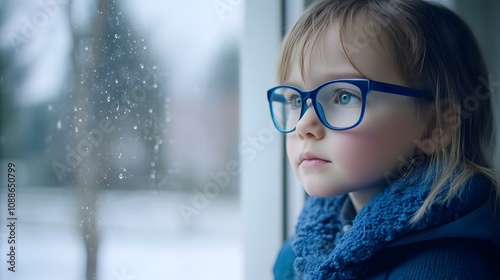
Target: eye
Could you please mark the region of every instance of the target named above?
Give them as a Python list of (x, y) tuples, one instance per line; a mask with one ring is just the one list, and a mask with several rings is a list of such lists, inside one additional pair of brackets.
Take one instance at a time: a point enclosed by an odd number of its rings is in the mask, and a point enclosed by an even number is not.
[(301, 96), (297, 95), (295, 95), (291, 97), (290, 102), (293, 108), (300, 109), (302, 108), (302, 100)]
[(357, 96), (345, 90), (342, 90), (337, 93), (337, 97), (335, 101), (334, 99), (334, 102), (341, 105), (349, 105), (357, 103), (361, 101), (361, 99)]

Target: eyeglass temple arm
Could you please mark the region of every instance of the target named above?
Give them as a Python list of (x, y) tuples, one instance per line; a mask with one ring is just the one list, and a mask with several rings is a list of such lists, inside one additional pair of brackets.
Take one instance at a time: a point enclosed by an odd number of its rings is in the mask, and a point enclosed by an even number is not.
[(397, 85), (374, 81), (370, 81), (370, 86), (371, 90), (390, 93), (393, 94), (402, 95), (417, 98), (425, 99), (429, 100), (433, 100), (434, 98), (431, 93), (424, 91), (412, 88)]

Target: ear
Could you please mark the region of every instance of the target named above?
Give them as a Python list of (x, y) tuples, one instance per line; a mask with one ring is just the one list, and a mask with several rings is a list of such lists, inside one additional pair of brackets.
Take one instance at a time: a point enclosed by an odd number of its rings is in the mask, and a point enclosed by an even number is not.
[(451, 143), (453, 138), (455, 138), (457, 131), (460, 127), (460, 107), (457, 103), (447, 99), (443, 99), (438, 103), (434, 102), (425, 110), (427, 111), (422, 118), (422, 129), (421, 138), (415, 141), (418, 149), (428, 155), (438, 152), (443, 152)]

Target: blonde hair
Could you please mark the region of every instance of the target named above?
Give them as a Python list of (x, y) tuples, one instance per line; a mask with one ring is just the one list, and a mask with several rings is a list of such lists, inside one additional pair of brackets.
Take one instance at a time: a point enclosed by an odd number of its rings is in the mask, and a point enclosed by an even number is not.
[(354, 26), (357, 20), (362, 20), (365, 28), (364, 40), (378, 40), (393, 56), (393, 63), (407, 86), (415, 87), (434, 94), (434, 102), (415, 101), (420, 116), (428, 115), (428, 129), (425, 135), (426, 145), (433, 150), (429, 155), (430, 167), (440, 166), (440, 172), (428, 172), (435, 175), (431, 191), (421, 208), (414, 215), (412, 222), (416, 223), (423, 218), (433, 204), (438, 202), (437, 195), (449, 184), (447, 196), (440, 203), (449, 202), (453, 197), (460, 196), (468, 179), (475, 174), (482, 174), (492, 182), (492, 194), (500, 199), (500, 179), (493, 166), (494, 130), (489, 77), (480, 49), (471, 30), (456, 14), (444, 7), (421, 0), (324, 0), (315, 3), (306, 10), (284, 39), (279, 60), (279, 79), (282, 84), (288, 77), (292, 61), (298, 60), (303, 78), (307, 75), (305, 68), (306, 59), (319, 39), (327, 32), (332, 32), (332, 24), (339, 24), (339, 33), (344, 50), (349, 59), (363, 48), (363, 43), (359, 46), (346, 45), (343, 39)]

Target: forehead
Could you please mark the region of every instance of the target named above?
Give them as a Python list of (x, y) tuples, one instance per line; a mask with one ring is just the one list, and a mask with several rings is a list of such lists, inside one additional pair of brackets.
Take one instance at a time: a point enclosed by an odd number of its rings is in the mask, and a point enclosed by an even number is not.
[(361, 77), (396, 84), (402, 84), (402, 79), (394, 64), (388, 43), (381, 32), (375, 32), (372, 24), (364, 20), (355, 20), (341, 30), (339, 21), (333, 22), (321, 31), (311, 35), (305, 35), (290, 46), (289, 59), (281, 58), (289, 63), (282, 63), (281, 78), (283, 83), (290, 83), (311, 88), (329, 80), (341, 78), (356, 78)]

